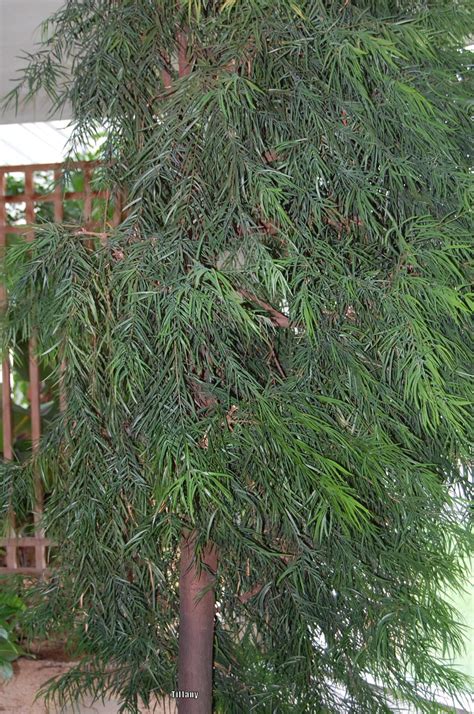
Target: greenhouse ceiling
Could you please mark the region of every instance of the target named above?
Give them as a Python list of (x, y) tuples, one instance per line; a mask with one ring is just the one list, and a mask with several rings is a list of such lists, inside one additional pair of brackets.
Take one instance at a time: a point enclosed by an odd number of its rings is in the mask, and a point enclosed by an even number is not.
[[(0, 97), (4, 97), (14, 86), (13, 80), (26, 62), (20, 58), (23, 52), (34, 52), (36, 43), (40, 40), (39, 24), (63, 4), (63, 0), (0, 0)], [(17, 115), (14, 108), (8, 110), (0, 116), (0, 124), (7, 124), (15, 122), (29, 122), (44, 121), (50, 118), (70, 118), (64, 115), (51, 117), (49, 112), (50, 108), (46, 97), (42, 94), (26, 106), (20, 106)]]

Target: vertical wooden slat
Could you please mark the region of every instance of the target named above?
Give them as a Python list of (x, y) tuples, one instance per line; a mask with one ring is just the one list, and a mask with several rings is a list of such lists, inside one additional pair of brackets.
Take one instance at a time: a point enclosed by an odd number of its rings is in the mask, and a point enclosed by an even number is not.
[[(63, 181), (63, 173), (61, 168), (55, 168), (54, 173), (54, 191), (53, 195), (54, 213), (54, 219), (56, 223), (62, 223), (64, 218), (64, 213), (63, 194), (64, 190)], [(66, 408), (66, 398), (64, 386), (65, 363), (62, 360), (60, 365), (59, 386), (59, 407), (61, 412), (64, 412)]]
[(29, 367), (30, 389), (30, 404), (31, 426), (32, 448), (34, 453), (38, 452), (41, 432), (40, 395), (40, 389), (41, 387), (38, 361), (36, 355), (36, 341), (33, 337), (30, 342), (29, 351)]
[(38, 360), (36, 356), (36, 341), (33, 337), (30, 341), (29, 352), (30, 403), (31, 429), (32, 445), (33, 453), (37, 452), (39, 447), (41, 432), (40, 392), (41, 388), (40, 374)]
[(13, 450), (12, 446), (13, 440), (12, 417), (11, 406), (11, 383), (10, 366), (8, 358), (5, 358), (2, 363), (2, 414), (3, 436), (3, 456), (5, 460), (11, 460), (13, 456)]
[(83, 216), (84, 226), (87, 230), (91, 230), (92, 204), (91, 177), (91, 172), (89, 167), (84, 167), (83, 171), (84, 179), (84, 199)]
[[(13, 437), (12, 428), (10, 363), (7, 355), (2, 363), (2, 382), (3, 388), (2, 403), (3, 443), (3, 455), (6, 460), (11, 460), (13, 455), (12, 445)], [(4, 261), (6, 246), (6, 214), (5, 191), (5, 173), (0, 170), (0, 250), (2, 262)], [(6, 291), (6, 287), (2, 279), (0, 287), (0, 304), (3, 311), (6, 307), (7, 298)]]
[[(25, 203), (25, 215), (28, 226), (32, 226), (35, 222), (34, 205), (33, 196), (34, 192), (33, 181), (33, 170), (29, 167), (25, 167), (25, 189), (24, 193)], [(31, 242), (34, 238), (34, 229), (27, 230), (27, 239)]]
[(63, 197), (63, 188), (62, 179), (63, 175), (61, 169), (57, 168), (54, 171), (54, 192), (53, 196), (54, 210), (54, 219), (56, 223), (62, 223), (64, 214)]
[[(40, 444), (41, 428), (41, 401), (40, 397), (41, 387), (40, 371), (36, 351), (36, 340), (32, 338), (29, 345), (30, 412), (31, 424), (32, 449), (34, 454), (38, 452)], [(25, 168), (25, 196), (26, 210), (25, 215), (28, 226), (33, 226), (35, 222), (33, 172), (32, 168)], [(43, 508), (43, 500), (44, 496), (40, 473), (35, 471), (35, 509), (34, 514), (35, 532), (36, 538), (43, 538), (44, 534), (40, 525)], [(35, 568), (42, 570), (46, 568), (45, 547), (39, 543), (35, 547)], [(35, 235), (34, 227), (27, 231), (27, 241), (33, 242)]]
[[(36, 350), (35, 340), (31, 339), (29, 349), (29, 366), (30, 388), (30, 404), (32, 444), (33, 452), (37, 452), (39, 445), (41, 429), (40, 404), (40, 378), (38, 361), (35, 354)], [(25, 168), (25, 188), (26, 218), (28, 226), (34, 226), (35, 218), (33, 195), (33, 170)], [(29, 228), (26, 234), (27, 240), (31, 242), (34, 240), (34, 228)]]
[[(7, 354), (2, 362), (2, 417), (3, 439), (3, 459), (9, 461), (13, 459), (13, 434), (11, 388), (11, 374), (9, 358)], [(6, 189), (6, 179), (5, 172), (0, 169), (0, 252), (2, 261), (4, 261), (7, 241), (6, 232), (7, 228), (6, 201), (5, 197)], [(15, 571), (18, 567), (17, 549), (15, 543), (7, 540), (6, 549), (6, 568)], [(10, 508), (8, 515), (8, 538), (15, 538), (15, 515)], [(6, 287), (2, 277), (0, 288), (0, 304), (2, 310), (6, 309), (7, 299)]]
[[(86, 231), (91, 231), (92, 227), (92, 200), (91, 181), (90, 183), (91, 175), (90, 168), (84, 165), (83, 170), (84, 183), (83, 194), (84, 197), (83, 202), (83, 226)], [(92, 251), (94, 244), (92, 237), (90, 240), (86, 241), (86, 244)]]

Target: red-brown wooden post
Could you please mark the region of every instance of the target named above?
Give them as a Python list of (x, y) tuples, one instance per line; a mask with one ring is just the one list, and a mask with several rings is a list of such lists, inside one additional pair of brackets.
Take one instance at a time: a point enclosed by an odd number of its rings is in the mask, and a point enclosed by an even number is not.
[(89, 230), (93, 227), (91, 226), (92, 214), (92, 202), (91, 179), (91, 172), (89, 166), (84, 166), (83, 170), (84, 182), (84, 194), (83, 215), (83, 219), (85, 228)]
[[(63, 222), (64, 214), (63, 194), (64, 190), (63, 181), (63, 170), (59, 167), (54, 168), (54, 191), (53, 195), (54, 201), (54, 222), (60, 224)], [(59, 407), (61, 412), (64, 412), (66, 408), (66, 400), (64, 384), (65, 364), (62, 360), (59, 367)]]
[[(13, 457), (13, 434), (11, 388), (11, 378), (10, 361), (7, 353), (2, 361), (2, 417), (3, 439), (3, 460), (10, 461)], [(1, 259), (4, 265), (7, 236), (6, 237), (7, 226), (5, 186), (6, 177), (4, 171), (0, 169), (0, 247)], [(6, 552), (6, 568), (12, 571), (18, 570), (18, 552), (14, 541), (7, 540), (5, 548)], [(15, 515), (11, 509), (8, 515), (8, 527), (7, 538), (12, 539), (15, 535)], [(6, 287), (2, 278), (0, 289), (0, 302), (2, 311), (6, 308), (7, 300)]]
[(59, 224), (63, 222), (64, 211), (63, 200), (63, 185), (62, 181), (63, 177), (63, 173), (61, 168), (54, 168), (54, 191), (53, 195), (54, 207), (54, 221)]
[[(10, 364), (7, 354), (2, 361), (2, 413), (3, 435), (3, 456), (5, 460), (11, 460), (13, 456), (12, 442), (13, 440), (12, 421), (11, 402), (11, 387)], [(4, 266), (4, 262), (6, 249), (6, 230), (5, 178), (4, 172), (0, 169), (0, 257)], [(0, 304), (2, 310), (6, 309), (7, 298), (5, 285), (2, 277), (0, 288)]]
[[(29, 387), (32, 448), (33, 454), (37, 454), (40, 446), (41, 428), (41, 384), (39, 363), (36, 354), (36, 340), (32, 336), (29, 346)], [(44, 539), (44, 533), (41, 524), (43, 509), (43, 488), (39, 471), (35, 471), (35, 508), (34, 513), (35, 533), (36, 539)], [(25, 215), (28, 226), (33, 226), (35, 222), (34, 197), (33, 171), (32, 167), (25, 167), (25, 200), (26, 206)], [(46, 570), (46, 555), (43, 543), (39, 540), (35, 546), (35, 567), (40, 570)], [(35, 235), (34, 228), (30, 227), (26, 234), (27, 240), (33, 242)]]

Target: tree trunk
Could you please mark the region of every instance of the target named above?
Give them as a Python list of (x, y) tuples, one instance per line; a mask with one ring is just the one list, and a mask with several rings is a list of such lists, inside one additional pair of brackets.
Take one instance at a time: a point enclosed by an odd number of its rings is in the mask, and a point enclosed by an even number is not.
[[(196, 538), (195, 531), (183, 533), (181, 544), (179, 592), (180, 600), (178, 677), (178, 692), (176, 692), (179, 714), (212, 714), (213, 649), (215, 610), (214, 577), (217, 567), (217, 552), (215, 546), (210, 545), (205, 548), (202, 557), (202, 562), (211, 572), (203, 567), (199, 569), (194, 553)], [(200, 594), (207, 588), (205, 595)]]

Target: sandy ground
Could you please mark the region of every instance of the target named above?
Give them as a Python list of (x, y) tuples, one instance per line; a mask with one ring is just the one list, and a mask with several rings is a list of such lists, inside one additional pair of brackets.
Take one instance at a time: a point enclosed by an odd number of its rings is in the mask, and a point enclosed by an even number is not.
[[(41, 686), (50, 678), (62, 674), (70, 667), (71, 663), (42, 659), (35, 660), (22, 658), (14, 664), (15, 673), (13, 678), (7, 682), (0, 682), (0, 714), (56, 714), (59, 710), (52, 708), (47, 709), (43, 701), (34, 701), (35, 695)], [(118, 705), (112, 701), (105, 704), (96, 703), (92, 704), (86, 701), (75, 708), (62, 709), (60, 714), (115, 714), (118, 710)], [(157, 705), (153, 711), (145, 707), (142, 710), (143, 714), (176, 714), (176, 708), (172, 702), (165, 705)]]

